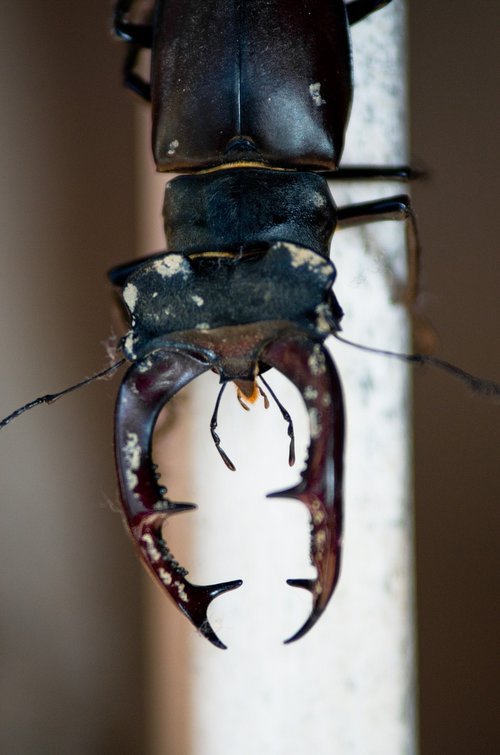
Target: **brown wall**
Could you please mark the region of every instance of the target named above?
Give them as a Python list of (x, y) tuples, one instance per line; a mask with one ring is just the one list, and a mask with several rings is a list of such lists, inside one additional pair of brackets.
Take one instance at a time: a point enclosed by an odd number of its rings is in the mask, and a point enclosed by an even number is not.
[[(104, 273), (110, 265), (133, 256), (134, 191), (131, 108), (119, 85), (120, 50), (112, 44), (108, 31), (110, 3), (94, 0), (82, 2), (2, 0), (0, 31), (0, 323), (0, 416), (37, 395), (61, 389), (107, 364), (102, 342), (110, 334), (110, 296)], [(116, 382), (99, 384), (24, 416), (0, 434), (1, 500), (0, 557), (0, 751), (14, 755), (43, 755), (57, 752), (79, 755), (140, 753), (142, 699), (140, 691), (141, 649), (139, 570), (117, 514), (111, 509), (115, 496), (112, 449), (112, 413)]]
[[(422, 755), (498, 753), (498, 639), (500, 468), (500, 404), (474, 399), (445, 376), (426, 374), (416, 376), (415, 420), (416, 428), (416, 488)], [(413, 154), (429, 168), (430, 179), (415, 186), (414, 195), (424, 247), (423, 288), (429, 314), (442, 340), (441, 355), (476, 373), (500, 380), (499, 326), (500, 314), (499, 196), (498, 149), (499, 138), (498, 51), (499, 3), (493, 0), (483, 2), (416, 0), (410, 4), (412, 140)]]

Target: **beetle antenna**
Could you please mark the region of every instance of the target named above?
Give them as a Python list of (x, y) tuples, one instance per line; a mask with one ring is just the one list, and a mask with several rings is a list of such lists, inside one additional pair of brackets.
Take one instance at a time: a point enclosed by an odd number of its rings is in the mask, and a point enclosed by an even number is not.
[(227, 386), (227, 382), (223, 382), (216, 401), (214, 410), (210, 424), (210, 431), (217, 450), (228, 468), (232, 471), (236, 471), (236, 468), (231, 460), (220, 445), (221, 443), (219, 435), (215, 431), (217, 427), (217, 419), (220, 403), (224, 392)]
[(87, 385), (96, 380), (105, 379), (109, 377), (120, 367), (125, 363), (126, 359), (121, 359), (103, 370), (73, 385), (66, 388), (59, 392), (42, 396), (35, 399), (20, 407), (0, 421), (0, 430), (27, 411), (42, 404), (51, 404), (63, 396)]
[(407, 354), (380, 349), (357, 343), (349, 340), (333, 332), (334, 337), (338, 340), (346, 344), (367, 352), (395, 358), (408, 363), (422, 365), (429, 365), (445, 371), (463, 382), (475, 393), (481, 396), (489, 398), (500, 398), (500, 385), (494, 381), (481, 378), (470, 373), (447, 361), (430, 355), (418, 354)]
[(287, 434), (290, 439), (289, 450), (289, 466), (293, 466), (295, 462), (295, 437), (293, 423), (292, 419), (289, 413), (281, 403), (271, 387), (262, 375), (258, 375), (260, 379), (273, 399), (282, 415), (283, 419), (287, 422), (288, 426)]

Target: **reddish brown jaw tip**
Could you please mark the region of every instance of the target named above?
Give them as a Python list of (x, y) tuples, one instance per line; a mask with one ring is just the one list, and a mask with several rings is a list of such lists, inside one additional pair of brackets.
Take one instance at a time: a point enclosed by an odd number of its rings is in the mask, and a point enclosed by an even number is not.
[(309, 510), (311, 517), (311, 560), (317, 571), (317, 576), (314, 580), (296, 579), (287, 580), (289, 585), (309, 590), (314, 598), (311, 614), (302, 627), (286, 643), (299, 639), (315, 624), (325, 609), (338, 581), (340, 566), (343, 506), (344, 411), (342, 390), (338, 374), (332, 359), (323, 346), (308, 339), (297, 337), (271, 343), (261, 355), (262, 361), (283, 373), (300, 391), (309, 415), (311, 439), (306, 466), (298, 485), (291, 489), (272, 493), (268, 497), (291, 497), (303, 502)]
[(157, 581), (201, 634), (217, 647), (226, 648), (211, 627), (207, 617), (208, 606), (216, 597), (241, 585), (241, 580), (203, 586), (190, 583), (186, 578), (187, 571), (175, 561), (167, 546), (162, 533), (163, 523), (173, 514), (195, 508), (193, 504), (171, 502), (165, 498), (166, 489), (158, 484), (159, 476), (153, 463), (151, 453), (153, 429), (160, 411), (167, 401), (188, 383), (211, 367), (208, 362), (187, 352), (162, 349), (133, 364), (125, 376), (120, 388), (115, 415), (115, 451), (121, 500), (128, 527), (144, 563)]

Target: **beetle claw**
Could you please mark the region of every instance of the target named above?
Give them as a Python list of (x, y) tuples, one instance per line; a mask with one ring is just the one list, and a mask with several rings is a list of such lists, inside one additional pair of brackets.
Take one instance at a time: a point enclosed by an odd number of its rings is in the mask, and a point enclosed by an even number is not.
[[(321, 615), (325, 606), (321, 606), (319, 600), (315, 597), (318, 589), (318, 579), (298, 579), (288, 579), (287, 584), (291, 586), (307, 590), (313, 595), (313, 607), (309, 616), (300, 629), (296, 631), (293, 635), (284, 641), (284, 644), (289, 644), (303, 637), (314, 625)], [(332, 593), (335, 586), (333, 584)], [(318, 599), (320, 594), (319, 592)]]
[(311, 614), (304, 624), (286, 643), (299, 639), (314, 625), (325, 609), (338, 581), (340, 569), (343, 491), (344, 410), (341, 385), (335, 366), (328, 352), (319, 344), (302, 337), (273, 343), (266, 347), (261, 357), (263, 362), (278, 369), (295, 384), (301, 393), (309, 414), (311, 439), (306, 466), (299, 483), (294, 487), (270, 494), (269, 498), (288, 497), (302, 501), (308, 507), (311, 517), (311, 560), (317, 571), (316, 579), (290, 579), (287, 584), (309, 590), (314, 598)]
[[(199, 632), (217, 647), (225, 647), (210, 625), (207, 616), (208, 607), (216, 597), (241, 585), (241, 579), (212, 585), (195, 585), (186, 580), (187, 570), (178, 564), (169, 550), (163, 535), (163, 526), (170, 515), (195, 508), (194, 504), (170, 501), (165, 497), (166, 489), (158, 483), (159, 477), (151, 456), (153, 429), (161, 409), (179, 390), (196, 377), (215, 366), (201, 353), (170, 347), (156, 350), (131, 366), (120, 387), (116, 411), (115, 449), (121, 497), (128, 526), (145, 565)], [(258, 358), (260, 365), (278, 368), (301, 392), (309, 414), (311, 439), (306, 467), (298, 484), (268, 497), (286, 496), (302, 501), (311, 514), (311, 560), (317, 571), (316, 579), (291, 579), (289, 585), (309, 590), (313, 597), (312, 611), (305, 623), (287, 642), (292, 642), (305, 634), (322, 614), (334, 590), (339, 574), (341, 541), (344, 421), (342, 392), (336, 369), (328, 353), (319, 343), (301, 335), (294, 334), (263, 346)], [(223, 355), (217, 365), (223, 372), (225, 365)]]
[(169, 502), (169, 509), (168, 507), (169, 514), (182, 513), (188, 511), (194, 510), (198, 508), (196, 504), (184, 502)]
[(276, 498), (280, 498), (284, 497), (297, 499), (301, 501), (300, 490), (299, 486), (295, 486), (291, 488), (273, 492), (266, 495), (267, 498), (271, 499)]
[(210, 364), (189, 353), (166, 349), (156, 351), (143, 360), (133, 364), (121, 384), (116, 411), (115, 448), (121, 498), (128, 526), (144, 563), (162, 587), (201, 634), (218, 648), (225, 648), (208, 621), (207, 612), (209, 605), (216, 597), (241, 585), (241, 579), (212, 585), (195, 585), (186, 580), (187, 570), (180, 566), (167, 547), (162, 529), (169, 516), (196, 508), (193, 503), (173, 502), (164, 497), (164, 487), (159, 485), (157, 469), (152, 460), (151, 451), (153, 429), (160, 411), (166, 402), (187, 383), (210, 368)]
[(219, 596), (242, 585), (241, 579), (209, 585), (196, 585), (186, 580), (187, 570), (178, 564), (169, 550), (162, 534), (162, 526), (169, 514), (195, 507), (191, 504), (169, 504), (168, 513), (139, 516), (130, 528), (135, 541), (139, 548), (143, 560), (151, 572), (185, 615), (202, 635), (218, 648), (225, 649), (226, 647), (216, 634), (209, 622), (207, 614), (208, 608), (212, 601)]

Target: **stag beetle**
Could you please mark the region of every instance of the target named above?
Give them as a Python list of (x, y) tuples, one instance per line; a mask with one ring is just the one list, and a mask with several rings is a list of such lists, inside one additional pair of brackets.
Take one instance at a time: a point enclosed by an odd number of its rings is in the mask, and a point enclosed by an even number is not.
[[(158, 170), (184, 174), (167, 183), (163, 211), (167, 250), (115, 268), (108, 275), (121, 294), (131, 328), (120, 344), (124, 358), (78, 384), (27, 403), (0, 421), (0, 429), (24, 412), (116, 371), (127, 360), (132, 362), (122, 382), (116, 406), (115, 446), (120, 495), (128, 527), (146, 566), (196, 628), (217, 647), (225, 647), (208, 622), (207, 609), (214, 597), (240, 586), (240, 579), (213, 585), (195, 585), (186, 580), (187, 571), (176, 562), (165, 541), (161, 526), (172, 514), (194, 508), (193, 504), (169, 501), (151, 454), (153, 430), (161, 408), (185, 385), (209, 369), (219, 374), (221, 387), (211, 422), (212, 437), (226, 466), (234, 468), (216, 433), (218, 407), (226, 385), (235, 383), (241, 403), (253, 402), (265, 385), (287, 422), (290, 439), (289, 463), (294, 461), (294, 435), (291, 419), (262, 376), (274, 366), (299, 389), (308, 412), (311, 438), (306, 467), (297, 486), (270, 495), (292, 497), (305, 503), (311, 517), (311, 559), (316, 571), (315, 579), (290, 579), (287, 583), (311, 591), (313, 604), (308, 620), (287, 642), (300, 638), (315, 624), (329, 602), (339, 576), (342, 529), (344, 420), (342, 388), (334, 362), (323, 344), (329, 334), (339, 338), (342, 310), (332, 290), (336, 272), (329, 258), (329, 244), (334, 230), (376, 221), (406, 220), (409, 257), (408, 303), (414, 302), (419, 245), (414, 214), (408, 196), (402, 195), (337, 208), (325, 179), (409, 179), (415, 175), (407, 166), (339, 166), (352, 97), (350, 27), (391, 0), (205, 0), (119, 0), (115, 7), (114, 32), (129, 45), (124, 65), (124, 83), (152, 105), (153, 152)], [(416, 363), (429, 363), (448, 371), (485, 396), (500, 396), (500, 385), (476, 377), (434, 356), (401, 354), (360, 347)], [(151, 77), (146, 81), (138, 71), (141, 52), (151, 49)]]
[[(404, 168), (339, 167), (352, 98), (350, 26), (387, 4), (390, 0), (206, 0), (161, 0), (141, 6), (131, 0), (120, 0), (115, 7), (114, 32), (130, 45), (124, 67), (124, 83), (152, 105), (152, 147), (157, 170), (183, 174), (166, 185), (163, 215), (168, 251), (112, 269), (109, 279), (120, 289), (131, 327), (121, 346), (131, 365), (121, 384), (116, 409), (115, 444), (120, 493), (129, 528), (145, 564), (190, 621), (213, 645), (224, 647), (207, 620), (207, 607), (216, 596), (240, 586), (240, 580), (205, 586), (192, 584), (169, 550), (161, 530), (167, 517), (194, 505), (169, 501), (151, 456), (152, 432), (160, 410), (184, 385), (208, 370), (218, 372), (222, 386), (212, 421), (212, 436), (225, 463), (233, 469), (216, 433), (218, 402), (227, 383), (235, 382), (242, 401), (252, 401), (258, 392), (257, 379), (273, 366), (299, 388), (309, 414), (311, 439), (306, 467), (298, 486), (270, 495), (296, 498), (306, 504), (311, 516), (311, 560), (317, 571), (316, 579), (292, 579), (287, 583), (310, 591), (314, 602), (308, 620), (287, 642), (303, 636), (319, 618), (328, 603), (339, 577), (342, 524), (344, 413), (341, 384), (333, 360), (322, 344), (328, 335), (338, 333), (343, 312), (332, 290), (336, 272), (329, 258), (329, 244), (335, 229), (380, 220), (407, 220), (412, 262), (418, 248), (414, 214), (406, 195), (337, 208), (325, 178), (408, 177)], [(138, 74), (138, 56), (151, 48), (150, 82)], [(290, 459), (293, 463), (293, 429), (286, 411), (279, 405), (289, 424)]]

